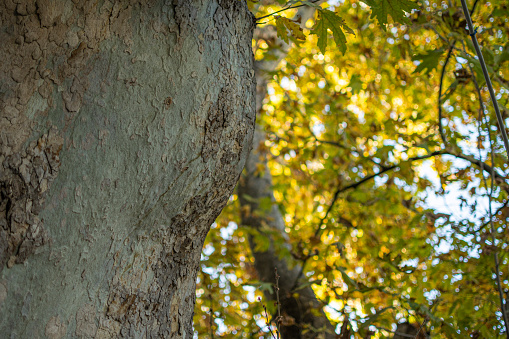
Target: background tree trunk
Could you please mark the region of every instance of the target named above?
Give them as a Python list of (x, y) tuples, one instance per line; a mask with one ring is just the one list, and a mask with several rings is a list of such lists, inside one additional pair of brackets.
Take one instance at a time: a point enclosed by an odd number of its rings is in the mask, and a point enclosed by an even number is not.
[[(261, 127), (257, 126), (253, 143), (253, 150), (248, 159), (244, 173), (239, 182), (238, 191), (242, 214), (242, 225), (252, 227), (261, 232), (262, 224), (271, 229), (271, 234), (265, 234), (270, 245), (268, 251), (257, 251), (255, 243), (250, 239), (250, 245), (255, 261), (255, 267), (260, 281), (275, 284), (275, 267), (280, 276), (279, 283), (279, 291), (283, 321), (281, 328), (282, 338), (294, 339), (303, 338), (336, 338), (335, 329), (322, 310), (323, 306), (317, 299), (311, 286), (302, 287), (298, 281), (301, 270), (301, 265), (292, 265), (279, 258), (280, 249), (274, 246), (275, 240), (272, 236), (276, 235), (283, 240), (284, 246), (291, 250), (285, 230), (285, 222), (278, 207), (275, 203), (272, 188), (272, 178), (267, 166), (268, 158), (267, 151), (260, 151), (265, 147), (260, 147), (267, 138)], [(274, 42), (278, 45), (273, 48), (276, 58), (268, 61), (262, 60), (255, 62), (257, 84), (256, 103), (256, 109), (259, 114), (262, 109), (262, 104), (267, 92), (267, 72), (275, 71), (281, 60), (287, 56), (290, 46), (277, 37), (275, 26), (265, 26), (255, 30), (255, 38)], [(300, 18), (303, 25), (313, 16), (315, 9), (307, 6), (300, 8), (296, 16)], [(271, 199), (274, 203), (269, 211), (264, 211), (260, 206), (259, 202), (265, 198)], [(267, 294), (267, 298), (276, 301), (276, 294)], [(319, 3), (323, 1), (313, 1)]]
[[(323, 306), (317, 299), (314, 292), (310, 286), (301, 287), (298, 280), (301, 269), (300, 265), (292, 265), (279, 258), (280, 248), (274, 245), (277, 241), (272, 237), (275, 233), (279, 238), (288, 241), (285, 231), (285, 222), (274, 199), (272, 191), (272, 179), (266, 162), (267, 155), (260, 151), (257, 146), (263, 143), (265, 135), (257, 128), (253, 142), (254, 148), (246, 163), (245, 173), (239, 182), (238, 189), (239, 199), (242, 207), (242, 224), (254, 228), (258, 231), (263, 233), (262, 227), (266, 226), (272, 232), (265, 235), (270, 245), (267, 251), (256, 250), (256, 243), (250, 239), (250, 245), (255, 261), (254, 265), (261, 282), (275, 283), (275, 267), (280, 278), (278, 283), (282, 317), (281, 336), (288, 339), (313, 338), (331, 339), (336, 338), (335, 329), (322, 310)], [(261, 208), (259, 202), (268, 197), (274, 203), (269, 211), (265, 211)], [(277, 300), (274, 293), (266, 295), (272, 300)], [(283, 242), (284, 246), (291, 251), (291, 244)], [(261, 172), (260, 168), (265, 168)]]
[(255, 89), (251, 41), (254, 20), (245, 3), (237, 0), (195, 1), (110, 2), (45, 0), (17, 3), (7, 0), (0, 3), (0, 58), (0, 129), (0, 196), (0, 334), (21, 338), (108, 337), (191, 338), (196, 275), (203, 241), (210, 225), (226, 203), (243, 167), (250, 148), (255, 116)]

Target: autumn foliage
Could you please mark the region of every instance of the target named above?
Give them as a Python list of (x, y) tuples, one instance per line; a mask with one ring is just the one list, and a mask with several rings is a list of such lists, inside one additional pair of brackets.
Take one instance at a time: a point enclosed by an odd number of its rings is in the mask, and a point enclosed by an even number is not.
[[(508, 162), (484, 79), (472, 44), (459, 1), (345, 0), (326, 3), (258, 1), (249, 4), (260, 26), (274, 25), (279, 38), (292, 46), (277, 69), (269, 72), (270, 80), (258, 121), (268, 137), (262, 144), (273, 179), (273, 194), (284, 219), (286, 237), (268, 228), (262, 232), (241, 225), (241, 213), (264, 213), (273, 203), (270, 199), (260, 202), (260, 211), (243, 211), (235, 193), (209, 234), (203, 250), (195, 313), (195, 330), (199, 337), (252, 338), (270, 337), (263, 307), (267, 307), (270, 316), (277, 315), (277, 306), (266, 298), (275, 285), (258, 280), (251, 253), (254, 248), (263, 249), (272, 240), (289, 265), (302, 265), (305, 284), (313, 288), (337, 334), (356, 338), (391, 337), (401, 323), (416, 324), (435, 338), (494, 338), (506, 335), (503, 311), (509, 302)], [(468, 3), (502, 114), (507, 118), (509, 95), (509, 8), (506, 1), (495, 0), (489, 2), (477, 1)], [(255, 60), (275, 60), (279, 46), (274, 40), (253, 40)], [(295, 16), (298, 8), (271, 14), (283, 8), (302, 4), (316, 7), (312, 19), (302, 23)]]

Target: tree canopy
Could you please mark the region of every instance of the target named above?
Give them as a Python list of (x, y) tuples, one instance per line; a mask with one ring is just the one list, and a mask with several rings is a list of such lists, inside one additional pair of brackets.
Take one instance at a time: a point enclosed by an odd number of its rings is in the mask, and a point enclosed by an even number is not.
[[(259, 211), (246, 211), (236, 192), (212, 227), (203, 250), (198, 285), (194, 324), (199, 337), (271, 338), (278, 306), (267, 300), (265, 292), (278, 287), (272, 283), (260, 282), (253, 266), (251, 239), (257, 251), (269, 247), (269, 236), (278, 250), (278, 256), (291, 266), (301, 265), (303, 281), (292, 290), (297, 294), (304, 285), (311, 286), (341, 338), (387, 337), (396, 331), (397, 324), (407, 321), (438, 338), (494, 338), (506, 335), (503, 307), (509, 302), (508, 161), (487, 87), (466, 24), (460, 1), (352, 0), (322, 2), (261, 0), (249, 4), (257, 19), (258, 27), (273, 26), (279, 39), (291, 45), (276, 70), (266, 70), (269, 81), (263, 106), (257, 118), (267, 138), (260, 146), (267, 155), (268, 170), (272, 176), (274, 200), (259, 201)], [(509, 14), (507, 1), (476, 2), (469, 7), (482, 51), (504, 119), (508, 117), (509, 87)], [(276, 202), (285, 222), (284, 236), (269, 229), (256, 230), (242, 225), (241, 213), (265, 213)], [(261, 35), (252, 42), (256, 60), (278, 60), (282, 44)], [(300, 5), (315, 8), (313, 16), (305, 22), (295, 15)]]

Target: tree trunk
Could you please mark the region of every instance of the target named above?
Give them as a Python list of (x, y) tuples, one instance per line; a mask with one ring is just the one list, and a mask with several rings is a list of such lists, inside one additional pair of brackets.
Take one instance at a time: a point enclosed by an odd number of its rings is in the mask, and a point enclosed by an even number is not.
[[(266, 234), (267, 240), (270, 244), (268, 251), (256, 251), (256, 244), (250, 240), (250, 245), (255, 261), (255, 267), (259, 280), (268, 283), (275, 283), (275, 267), (280, 277), (279, 282), (280, 308), (284, 319), (280, 326), (282, 339), (307, 339), (316, 338), (329, 339), (336, 338), (335, 329), (322, 310), (323, 306), (317, 299), (310, 285), (304, 287), (300, 286), (298, 279), (301, 268), (298, 264), (292, 267), (283, 259), (279, 259), (279, 249), (274, 246), (275, 241), (270, 234)], [(262, 224), (268, 227), (275, 234), (282, 239), (288, 240), (285, 230), (285, 223), (282, 215), (274, 201), (272, 189), (272, 179), (267, 164), (267, 154), (258, 148), (267, 137), (260, 127), (256, 127), (253, 145), (253, 149), (246, 163), (246, 167), (238, 186), (238, 193), (242, 212), (242, 224), (261, 231)], [(268, 25), (255, 30), (255, 37), (279, 44), (274, 50), (276, 59), (266, 61), (262, 60), (255, 63), (256, 77), (257, 81), (256, 108), (257, 112), (261, 112), (263, 100), (267, 92), (267, 83), (266, 72), (274, 71), (280, 62), (287, 54), (290, 46), (276, 36), (276, 28)], [(315, 10), (311, 7), (301, 7), (296, 16), (301, 18), (303, 24), (313, 16)], [(265, 198), (271, 199), (274, 203), (269, 211), (265, 211), (259, 207), (259, 201)], [(267, 297), (276, 302), (276, 294), (268, 294)], [(291, 245), (287, 242), (283, 245), (291, 251)], [(323, 1), (313, 1), (319, 3)], [(295, 291), (295, 287), (300, 287)]]
[(17, 3), (7, 0), (0, 3), (0, 127), (2, 132), (0, 138), (0, 332), (4, 337), (25, 338), (96, 338), (124, 337), (135, 338), (191, 338), (196, 276), (203, 242), (210, 225), (226, 203), (239, 176), (251, 146), (255, 115), (255, 86), (251, 40), (254, 21), (244, 2), (236, 0), (196, 1), (133, 1), (129, 2), (43, 0)]
[[(255, 262), (254, 266), (261, 282), (275, 283), (275, 267), (280, 278), (278, 282), (280, 305), (282, 316), (281, 335), (283, 339), (310, 339), (314, 338), (329, 339), (336, 338), (335, 329), (322, 310), (323, 306), (317, 299), (311, 286), (300, 287), (298, 283), (301, 266), (295, 264), (292, 268), (285, 260), (279, 258), (280, 249), (275, 246), (276, 242), (270, 234), (265, 234), (270, 245), (267, 251), (257, 251), (255, 243), (249, 239)], [(265, 135), (257, 128), (253, 142), (254, 148), (247, 161), (244, 174), (239, 182), (238, 189), (239, 199), (242, 207), (242, 225), (252, 227), (262, 233), (262, 225), (267, 226), (274, 234), (283, 239), (288, 238), (285, 232), (285, 223), (272, 194), (272, 178), (266, 163), (267, 155), (260, 151), (257, 146), (263, 143)], [(259, 202), (265, 198), (270, 198), (274, 203), (269, 211), (265, 211), (259, 207)], [(275, 301), (277, 296), (273, 293), (267, 296)], [(292, 247), (287, 243), (283, 243), (290, 251)], [(263, 174), (259, 169), (263, 166)]]

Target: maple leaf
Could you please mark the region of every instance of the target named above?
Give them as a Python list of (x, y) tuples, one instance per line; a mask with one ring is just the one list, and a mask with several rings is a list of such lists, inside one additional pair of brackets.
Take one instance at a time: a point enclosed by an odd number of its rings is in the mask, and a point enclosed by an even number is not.
[(287, 43), (289, 42), (288, 30), (293, 37), (299, 40), (305, 40), (306, 38), (301, 28), (298, 24), (287, 18), (279, 16), (275, 16), (276, 20), (276, 28), (279, 39), (280, 38)]
[(314, 28), (311, 34), (316, 34), (318, 37), (318, 46), (323, 55), (325, 54), (328, 38), (328, 34), (327, 30), (330, 29), (333, 34), (334, 40), (337, 46), (344, 55), (346, 51), (346, 38), (343, 32), (344, 29), (347, 33), (354, 34), (353, 30), (348, 27), (343, 20), (335, 13), (329, 10), (325, 9), (318, 10), (319, 16)]
[(286, 26), (284, 24), (284, 20), (285, 18), (278, 16), (276, 16), (276, 28), (278, 37), (287, 43), (289, 42), (288, 38), (288, 34)]
[(425, 70), (427, 74), (437, 67), (441, 57), (444, 52), (443, 48), (432, 51), (428, 51), (424, 54), (417, 54), (411, 59), (415, 61), (420, 61), (419, 65), (416, 68), (413, 73), (419, 73)]
[(418, 9), (417, 3), (413, 2), (409, 0), (363, 0), (366, 4), (370, 6), (372, 11), (371, 17), (376, 18), (381, 26), (383, 30), (387, 30), (385, 26), (388, 22), (387, 18), (389, 14), (395, 22), (402, 23), (406, 23), (410, 22), (405, 13), (410, 13), (414, 9)]

